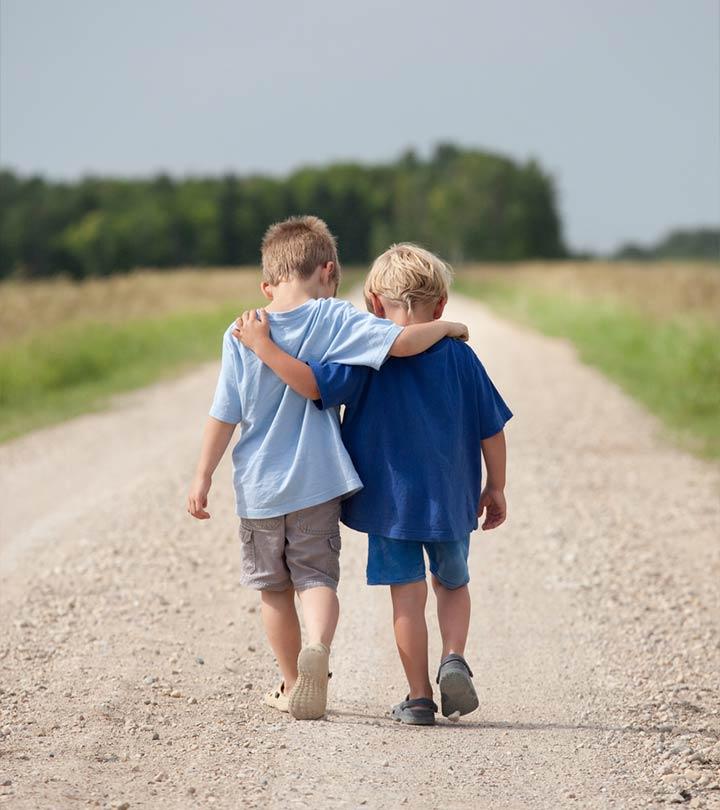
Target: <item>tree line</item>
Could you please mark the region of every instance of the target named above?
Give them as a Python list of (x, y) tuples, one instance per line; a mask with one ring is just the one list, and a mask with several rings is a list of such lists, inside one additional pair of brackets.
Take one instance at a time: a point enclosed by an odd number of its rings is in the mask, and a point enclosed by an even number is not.
[(703, 227), (688, 229), (673, 229), (654, 244), (648, 245), (641, 245), (630, 243), (621, 246), (615, 254), (615, 258), (637, 260), (689, 259), (720, 260), (720, 228)]
[(35, 278), (63, 273), (78, 278), (121, 272), (138, 267), (228, 266), (258, 263), (261, 238), (268, 224), (294, 214), (313, 213), (326, 220), (339, 241), (341, 259), (345, 264), (366, 263), (394, 241), (420, 241), (453, 262), (473, 260), (507, 261), (534, 258), (558, 258), (566, 255), (554, 181), (535, 161), (520, 163), (500, 155), (443, 144), (424, 160), (411, 150), (392, 163), (373, 165), (346, 163), (299, 170), (283, 178), (259, 175), (176, 179), (164, 175), (140, 180), (89, 177), (73, 183), (47, 181), (41, 177), (21, 177), (10, 171), (0, 171), (0, 276)]

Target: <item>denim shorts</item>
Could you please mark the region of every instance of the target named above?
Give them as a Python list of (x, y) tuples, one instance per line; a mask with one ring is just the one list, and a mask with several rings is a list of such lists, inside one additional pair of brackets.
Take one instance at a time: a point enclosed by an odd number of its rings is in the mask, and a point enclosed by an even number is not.
[(368, 535), (367, 584), (372, 585), (382, 585), (405, 584), (424, 580), (426, 576), (425, 561), (423, 551), (427, 554), (430, 571), (443, 586), (449, 589), (457, 589), (469, 583), (468, 561), (469, 543), (469, 535), (460, 540), (445, 542), (428, 542), (392, 539), (376, 535)]
[(341, 545), (339, 526), (340, 497), (330, 501), (282, 516), (259, 519), (241, 518), (240, 528), (241, 550), (241, 584), (257, 590), (283, 591), (291, 587), (298, 591), (320, 586), (336, 589), (340, 577), (339, 560)]

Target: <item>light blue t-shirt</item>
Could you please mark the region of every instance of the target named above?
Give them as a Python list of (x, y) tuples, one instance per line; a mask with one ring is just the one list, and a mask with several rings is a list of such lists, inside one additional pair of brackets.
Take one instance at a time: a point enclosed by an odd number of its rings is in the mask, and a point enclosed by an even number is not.
[[(237, 514), (242, 517), (261, 518), (283, 515), (357, 492), (363, 485), (342, 442), (337, 407), (322, 411), (288, 387), (248, 349), (232, 337), (233, 323), (224, 334), (221, 370), (210, 415), (218, 420), (240, 426), (240, 437), (232, 451)], [(292, 311), (268, 313), (272, 340), (286, 352), (306, 362), (341, 363), (379, 369), (402, 328), (393, 323), (359, 311), (348, 302), (330, 298), (310, 300)]]

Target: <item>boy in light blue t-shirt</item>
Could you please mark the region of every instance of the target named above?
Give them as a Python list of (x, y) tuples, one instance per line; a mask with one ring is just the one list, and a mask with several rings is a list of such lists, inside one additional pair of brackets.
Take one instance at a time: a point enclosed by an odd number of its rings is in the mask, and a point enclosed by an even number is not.
[[(207, 502), (212, 476), (239, 424), (240, 436), (233, 449), (234, 483), (241, 538), (241, 582), (260, 591), (264, 626), (282, 674), (280, 686), (265, 695), (266, 704), (304, 720), (322, 717), (326, 708), (329, 649), (337, 625), (340, 536), (338, 523), (341, 501), (363, 486), (343, 445), (336, 410), (320, 410), (286, 386), (263, 362), (271, 362), (275, 353), (286, 353), (307, 362), (342, 363), (379, 369), (388, 356), (409, 356), (423, 351), (446, 336), (466, 337), (466, 327), (446, 321), (403, 327), (358, 311), (350, 303), (334, 299), (341, 276), (335, 241), (324, 222), (314, 217), (297, 217), (271, 226), (265, 235), (262, 247), (262, 292), (271, 302), (265, 310), (276, 342), (256, 355), (233, 339), (233, 323), (224, 335), (221, 371), (205, 431), (197, 471), (188, 496), (188, 512), (197, 519), (208, 519)], [(303, 648), (294, 598), (296, 591), (302, 604), (309, 643)]]
[[(241, 320), (240, 340), (268, 362), (284, 381), (324, 411), (345, 407), (341, 433), (346, 448), (365, 487), (342, 503), (342, 521), (351, 528), (368, 533), (367, 584), (390, 586), (397, 645), (408, 682), (409, 694), (393, 708), (393, 719), (408, 724), (433, 725), (437, 710), (428, 668), (428, 633), (425, 618), (427, 592), (425, 559), (427, 555), (435, 593), (443, 651), (437, 676), (442, 713), (454, 719), (477, 708), (478, 700), (469, 666), (464, 657), (470, 618), (468, 554), (471, 532), (477, 528), (479, 515), (485, 513), (482, 529), (493, 529), (505, 521), (505, 442), (503, 428), (512, 415), (471, 348), (455, 340), (442, 340), (418, 356), (390, 360), (379, 370), (330, 362), (302, 363), (280, 352), (268, 352), (271, 336), (266, 317), (247, 313)], [(375, 261), (364, 286), (368, 307), (378, 316), (402, 325), (432, 322), (441, 317), (446, 302), (451, 273), (447, 265), (428, 251), (408, 243), (391, 247)], [(482, 482), (481, 453), (485, 461), (487, 480)]]

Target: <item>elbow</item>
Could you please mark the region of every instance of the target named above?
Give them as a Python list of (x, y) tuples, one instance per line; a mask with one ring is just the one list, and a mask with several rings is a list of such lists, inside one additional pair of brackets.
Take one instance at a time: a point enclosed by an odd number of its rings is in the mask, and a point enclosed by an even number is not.
[(316, 383), (311, 384), (309, 383), (294, 389), (298, 394), (306, 399), (313, 400), (321, 399), (321, 393)]
[(390, 357), (408, 357), (411, 353), (410, 348), (407, 343), (407, 341), (402, 340), (402, 332), (392, 345), (388, 354)]

